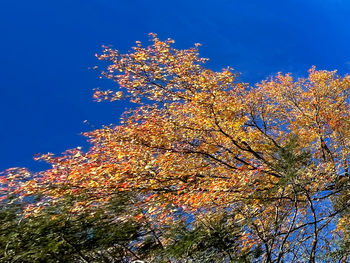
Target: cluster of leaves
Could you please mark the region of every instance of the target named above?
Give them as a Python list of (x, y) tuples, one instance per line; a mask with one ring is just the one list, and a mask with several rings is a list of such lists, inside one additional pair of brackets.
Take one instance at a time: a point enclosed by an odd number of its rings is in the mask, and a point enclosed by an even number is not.
[[(142, 227), (140, 223), (136, 221), (131, 217), (121, 221), (121, 217), (125, 212), (125, 203), (129, 199), (125, 196), (121, 197), (113, 198), (109, 204), (102, 208), (91, 210), (87, 209), (82, 213), (77, 214), (71, 213), (72, 201), (77, 197), (67, 197), (58, 205), (54, 207), (45, 207), (39, 214), (23, 217), (24, 202), (20, 203), (11, 201), (2, 203), (0, 213), (0, 254), (1, 262), (116, 262), (127, 262), (126, 259), (133, 256), (133, 247), (131, 243), (136, 241), (142, 234)], [(32, 199), (31, 203), (36, 202)]]
[[(52, 164), (50, 169), (33, 175), (24, 169), (10, 169), (1, 176), (2, 190), (16, 195), (22, 200), (40, 194), (40, 200), (23, 208), (23, 214), (30, 217), (39, 214), (48, 207), (59, 207), (67, 196), (86, 196), (80, 200), (75, 199), (71, 203), (68, 214), (83, 215), (87, 211), (104, 208), (112, 201), (115, 194), (134, 193), (134, 202), (126, 208), (135, 220), (148, 226), (153, 234), (139, 239), (134, 244), (151, 244), (152, 251), (142, 258), (154, 262), (206, 262), (247, 262), (251, 261), (262, 262), (326, 262), (326, 257), (348, 252), (343, 249), (339, 252), (332, 241), (341, 239), (346, 243), (348, 239), (349, 206), (350, 108), (350, 76), (341, 77), (334, 71), (310, 69), (308, 77), (295, 79), (289, 74), (281, 74), (252, 86), (237, 81), (237, 75), (229, 67), (217, 73), (204, 67), (206, 60), (198, 56), (198, 46), (184, 50), (175, 49), (173, 40), (160, 41), (155, 34), (151, 34), (152, 45), (145, 47), (138, 41), (132, 52), (125, 54), (107, 47), (98, 58), (107, 62), (108, 66), (103, 75), (119, 84), (119, 90), (95, 91), (94, 97), (97, 101), (127, 99), (137, 104), (136, 108), (125, 113), (120, 125), (105, 127), (86, 133), (92, 147), (85, 153), (79, 148), (69, 150), (59, 157), (47, 154), (37, 158)], [(8, 201), (8, 195), (4, 194), (0, 198)]]
[[(132, 195), (116, 195), (107, 205), (92, 210), (88, 209), (79, 214), (71, 213), (72, 203), (77, 197), (66, 197), (60, 205), (55, 207), (46, 207), (39, 214), (23, 217), (23, 210), (25, 203), (14, 203), (12, 198), (6, 202), (2, 202), (0, 210), (0, 262), (103, 262), (107, 263), (118, 262), (130, 262), (134, 260), (144, 260), (148, 262), (167, 262), (171, 260), (175, 262), (222, 262), (225, 258), (227, 262), (251, 262), (247, 260), (257, 256), (248, 254), (237, 256), (237, 250), (240, 246), (238, 242), (240, 233), (241, 225), (237, 225), (227, 213), (212, 215), (215, 216), (190, 226), (183, 221), (173, 225), (161, 226), (156, 229), (144, 220), (135, 220), (136, 216), (130, 215), (130, 202)], [(160, 234), (169, 241), (167, 246), (163, 246), (159, 239)]]

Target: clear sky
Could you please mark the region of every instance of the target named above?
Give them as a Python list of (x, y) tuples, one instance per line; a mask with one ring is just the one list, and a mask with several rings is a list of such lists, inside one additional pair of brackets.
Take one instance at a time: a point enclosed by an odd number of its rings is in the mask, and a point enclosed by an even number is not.
[[(0, 170), (16, 166), (25, 166), (35, 170), (41, 169), (45, 166), (32, 160), (33, 154), (52, 152), (59, 154), (66, 149), (78, 146), (87, 146), (81, 132), (100, 127), (104, 124), (118, 123), (120, 115), (129, 104), (123, 102), (105, 103), (97, 103), (92, 101), (92, 89), (97, 88), (106, 89), (117, 85), (107, 80), (100, 80), (95, 71), (88, 69), (99, 64), (94, 55), (101, 51), (101, 45), (110, 45), (127, 53), (136, 40), (146, 41), (148, 32), (156, 32), (162, 40), (169, 37), (175, 39), (177, 48), (187, 48), (198, 42), (203, 44), (200, 50), (202, 56), (210, 58), (209, 67), (215, 70), (230, 66), (242, 73), (241, 80), (253, 83), (279, 72), (290, 72), (302, 77), (313, 64), (319, 69), (338, 69), (340, 74), (349, 73), (350, 67), (350, 0), (281, 0), (277, 1), (261, 0), (186, 0), (153, 0), (0, 0), (0, 87), (1, 91), (0, 116), (0, 137), (1, 143)], [(88, 120), (90, 125), (84, 124), (84, 120)]]

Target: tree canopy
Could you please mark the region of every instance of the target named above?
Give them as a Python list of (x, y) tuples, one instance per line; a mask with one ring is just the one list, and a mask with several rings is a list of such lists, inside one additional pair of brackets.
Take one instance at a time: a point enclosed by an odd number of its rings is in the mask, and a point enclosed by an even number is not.
[[(87, 213), (93, 217), (107, 206), (116, 196), (133, 193), (133, 201), (123, 209), (130, 211), (127, 218), (141, 224), (140, 229), (146, 224), (153, 232), (153, 252), (143, 253), (131, 246), (126, 258), (131, 259), (142, 259), (150, 262), (242, 262), (345, 262), (350, 256), (346, 245), (349, 241), (350, 201), (349, 177), (350, 129), (350, 76), (339, 76), (336, 71), (310, 69), (307, 77), (295, 79), (291, 74), (279, 74), (255, 85), (239, 82), (239, 75), (229, 68), (216, 72), (205, 67), (206, 59), (198, 57), (198, 43), (192, 48), (181, 50), (175, 49), (173, 40), (162, 41), (154, 34), (150, 34), (151, 44), (145, 48), (139, 41), (127, 55), (107, 46), (97, 58), (107, 65), (101, 75), (118, 83), (116, 90), (96, 90), (93, 97), (98, 101), (128, 99), (136, 105), (124, 114), (119, 125), (104, 127), (84, 134), (92, 145), (86, 153), (80, 148), (71, 149), (57, 157), (50, 153), (36, 157), (51, 164), (50, 169), (35, 174), (23, 168), (11, 168), (1, 174), (2, 202), (16, 203), (40, 195), (38, 201), (28, 201), (21, 213), (24, 218), (40, 215), (48, 207), (58, 207), (70, 196), (85, 196), (70, 201), (68, 214), (77, 217)], [(134, 242), (146, 243), (144, 230), (141, 235)], [(105, 209), (105, 217), (111, 216), (110, 209)], [(126, 215), (115, 214), (119, 219)]]

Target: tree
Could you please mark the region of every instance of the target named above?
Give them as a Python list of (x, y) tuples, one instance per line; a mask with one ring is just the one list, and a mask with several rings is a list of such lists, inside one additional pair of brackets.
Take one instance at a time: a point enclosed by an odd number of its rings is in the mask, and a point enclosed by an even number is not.
[[(12, 190), (23, 197), (39, 192), (45, 198), (26, 211), (33, 213), (48, 204), (54, 205), (66, 195), (85, 193), (90, 197), (82, 202), (74, 202), (73, 207), (75, 212), (82, 212), (88, 207), (98, 207), (108, 202), (116, 191), (136, 193), (138, 201), (135, 205), (143, 212), (137, 215), (157, 229), (182, 221), (192, 226), (210, 215), (224, 214), (241, 226), (233, 246), (236, 258), (255, 253), (257, 262), (291, 262), (302, 261), (315, 262), (321, 260), (322, 252), (334, 250), (330, 239), (341, 236), (349, 217), (347, 213), (350, 203), (338, 201), (349, 195), (349, 108), (350, 76), (341, 77), (334, 71), (310, 69), (307, 78), (294, 79), (290, 74), (281, 74), (253, 86), (236, 81), (238, 76), (229, 67), (218, 73), (204, 67), (206, 60), (198, 56), (198, 44), (193, 48), (179, 51), (173, 47), (174, 40), (160, 41), (155, 34), (151, 34), (152, 45), (145, 47), (138, 41), (130, 54), (121, 54), (116, 50), (106, 47), (102, 55), (96, 57), (108, 63), (107, 69), (101, 74), (119, 84), (120, 90), (95, 91), (94, 98), (99, 101), (108, 100), (129, 99), (138, 106), (124, 114), (120, 125), (104, 127), (85, 134), (92, 145), (87, 153), (78, 148), (67, 151), (60, 158), (47, 153), (39, 158), (52, 164), (52, 168), (34, 175), (28, 175), (26, 170), (9, 170), (3, 181), (4, 186), (16, 179), (19, 183)], [(161, 247), (173, 246), (171, 241), (160, 231), (157, 239)]]
[(52, 207), (46, 207), (38, 214), (23, 217), (21, 210), (26, 206), (25, 202), (19, 203), (5, 202), (1, 203), (0, 218), (0, 262), (81, 262), (85, 263), (100, 262), (130, 262), (130, 260), (138, 258), (138, 253), (145, 252), (135, 247), (142, 239), (145, 234), (145, 229), (141, 222), (136, 221), (132, 215), (130, 209), (126, 212), (126, 208), (131, 199), (131, 195), (117, 195), (109, 203), (97, 209), (87, 209), (77, 215), (71, 211), (73, 201), (81, 201), (81, 198), (66, 196), (59, 205)]
[(225, 213), (213, 213), (196, 222), (190, 227), (183, 222), (172, 225), (165, 235), (171, 240), (165, 249), (159, 252), (161, 255), (165, 255), (169, 258), (173, 258), (178, 260), (181, 262), (226, 262), (251, 262), (260, 256), (261, 249), (258, 245), (252, 250), (243, 251), (240, 243), (243, 225), (235, 221), (231, 214)]

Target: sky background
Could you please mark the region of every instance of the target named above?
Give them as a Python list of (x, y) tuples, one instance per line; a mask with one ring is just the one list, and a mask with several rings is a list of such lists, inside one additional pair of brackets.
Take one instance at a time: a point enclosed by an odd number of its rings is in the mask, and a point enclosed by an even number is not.
[[(201, 56), (211, 58), (208, 67), (215, 70), (230, 66), (242, 74), (240, 80), (246, 82), (255, 83), (279, 72), (290, 72), (297, 76), (305, 76), (309, 68), (314, 65), (319, 69), (338, 70), (340, 74), (350, 73), (350, 0), (286, 0), (282, 1), (256, 0), (218, 0), (214, 1), (196, 0), (156, 1), (104, 0), (0, 0), (0, 126), (0, 170), (12, 167), (27, 167), (35, 171), (46, 168), (45, 164), (33, 161), (33, 154), (52, 152), (59, 154), (67, 149), (79, 146), (89, 147), (81, 133), (90, 130), (113, 123), (117, 124), (121, 113), (131, 105), (125, 102), (99, 103), (92, 101), (93, 88), (109, 89), (117, 86), (109, 80), (99, 79), (96, 71), (89, 69), (96, 65), (101, 65), (93, 55), (102, 51), (101, 45), (110, 45), (126, 53), (137, 39), (147, 43), (149, 32), (156, 32), (161, 39), (171, 38), (175, 40), (177, 49), (187, 48), (198, 42), (204, 44), (200, 49)], [(84, 120), (88, 120), (89, 124), (84, 124)]]

